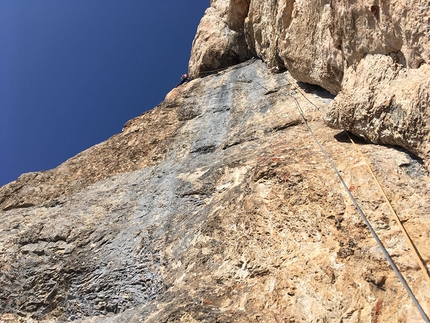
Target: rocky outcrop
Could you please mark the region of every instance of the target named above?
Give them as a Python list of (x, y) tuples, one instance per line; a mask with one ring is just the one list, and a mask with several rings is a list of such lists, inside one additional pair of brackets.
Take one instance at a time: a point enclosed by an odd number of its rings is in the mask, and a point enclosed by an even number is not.
[[(348, 186), (426, 311), (430, 313), (430, 295), (426, 278), (405, 241), (366, 164), (367, 159), (414, 242), (427, 268), (430, 260), (430, 179), (420, 158), (430, 162), (429, 132), (430, 49), (429, 1), (341, 1), (281, 0), (277, 1), (213, 0), (200, 24), (194, 43), (189, 66), (193, 81), (172, 90), (159, 106), (128, 122), (121, 133), (81, 153), (52, 170), (23, 175), (0, 190), (0, 322), (218, 322), (421, 322), (420, 315), (383, 257), (331, 167), (305, 125), (300, 110), (344, 178)], [(345, 129), (359, 136), (355, 138), (365, 159), (356, 151), (345, 132), (337, 129)], [(321, 85), (326, 90), (305, 83)]]
[(344, 79), (344, 90), (339, 94), (331, 105), (325, 118), (327, 124), (333, 127), (346, 129), (355, 133), (376, 143), (401, 146), (420, 156), (428, 162), (430, 161), (430, 65), (426, 64), (417, 69), (405, 69), (395, 63), (391, 57), (372, 55), (362, 60), (355, 69), (348, 69)]
[(244, 21), (247, 15), (249, 7), (249, 0), (231, 0), (227, 1), (211, 1), (211, 7), (207, 9), (204, 16), (201, 21), (194, 40), (193, 45), (194, 49), (191, 54), (191, 58), (189, 64), (190, 76), (194, 78), (204, 76), (247, 60), (254, 56), (254, 52), (247, 46), (244, 34)]
[(428, 0), (421, 0), (413, 2), (403, 1), (368, 1), (357, 3), (352, 3), (339, 0), (328, 1), (292, 0), (271, 1), (237, 0), (214, 0), (202, 20), (195, 38), (190, 63), (190, 74), (196, 76), (209, 70), (231, 65), (232, 56), (246, 60), (253, 53), (263, 59), (270, 68), (281, 70), (287, 68), (295, 78), (301, 81), (319, 85), (336, 94), (342, 87), (342, 80), (347, 68), (351, 66), (355, 67), (367, 55), (391, 55), (404, 67), (415, 69), (424, 64), (428, 64), (430, 59), (430, 47), (429, 43), (430, 31), (430, 8)]
[[(424, 93), (429, 92), (430, 32), (430, 4), (428, 0), (408, 1), (369, 1), (355, 2), (339, 0), (315, 1), (311, 0), (249, 1), (214, 0), (203, 19), (195, 38), (189, 67), (192, 76), (205, 75), (212, 70), (230, 66), (233, 58), (238, 61), (240, 56), (245, 60), (254, 55), (262, 58), (272, 71), (288, 70), (294, 78), (300, 81), (321, 86), (339, 97), (330, 109), (330, 113), (326, 120), (329, 126), (347, 129), (376, 143), (394, 143), (406, 148), (428, 161), (428, 118), (429, 100)], [(394, 123), (383, 118), (378, 119), (382, 112), (395, 111)], [(238, 33), (231, 32), (231, 16), (235, 16), (235, 29)], [(412, 86), (420, 90), (423, 94), (405, 90)], [(395, 97), (392, 105), (377, 105)], [(375, 123), (385, 124), (387, 120), (387, 126), (375, 126)], [(394, 128), (398, 129), (391, 134), (386, 133)], [(411, 122), (410, 117), (422, 121)], [(243, 54), (230, 56), (231, 52)], [(240, 6), (240, 14), (234, 14)]]
[[(123, 132), (85, 151), (53, 170), (25, 175), (0, 189), (0, 321), (15, 322), (197, 322), (420, 322), (420, 316), (373, 241), (326, 159), (304, 125), (296, 103), (300, 106), (315, 134), (335, 162), (353, 193), (426, 310), (430, 310), (428, 286), (363, 161), (343, 132), (323, 126), (322, 116), (334, 98), (323, 89), (297, 84), (287, 72), (272, 75), (261, 61), (255, 60), (191, 82), (173, 90), (159, 106), (126, 124)], [(368, 159), (427, 264), (430, 260), (430, 219), (429, 210), (430, 179), (419, 160), (401, 149), (366, 144), (356, 138), (360, 149)]]

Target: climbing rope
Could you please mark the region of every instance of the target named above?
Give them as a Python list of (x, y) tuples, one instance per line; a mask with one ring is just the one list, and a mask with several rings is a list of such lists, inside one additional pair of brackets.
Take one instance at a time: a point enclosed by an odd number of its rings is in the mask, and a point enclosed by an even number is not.
[(213, 73), (222, 71), (228, 69), (230, 66), (222, 68), (218, 69), (212, 70), (207, 71), (199, 72), (198, 77), (202, 77), (207, 76)]
[[(310, 100), (308, 98), (303, 92), (298, 85), (297, 83), (295, 89), (312, 105), (318, 110), (320, 110), (320, 107), (319, 107)], [(292, 86), (292, 84), (288, 78), (287, 76), (287, 80)]]
[[(366, 158), (357, 146), (347, 131), (346, 132), (348, 137), (355, 149), (365, 163), (369, 171), (376, 183), (390, 210), (393, 216), (400, 228), (406, 241), (413, 252), (418, 263), (425, 276), (430, 284), (430, 275), (428, 270), (417, 248), (409, 235), (387, 196), (381, 184), (377, 178), (370, 165)], [(319, 110), (318, 106), (311, 101), (297, 86), (296, 89), (309, 103)], [(287, 75), (288, 83), (292, 84)]]
[[(409, 235), (402, 223), (398, 215), (394, 209), (386, 194), (384, 190), (372, 169), (369, 163), (363, 154), (358, 148), (354, 141), (346, 130), (346, 133), (350, 141), (353, 145), (355, 149), (365, 163), (369, 171), (376, 183), (390, 210), (394, 218), (401, 229), (402, 233), (410, 248), (413, 252), (418, 263), (425, 276), (430, 284), (430, 275), (428, 270), (418, 250)], [(297, 86), (296, 88), (305, 99), (316, 108), (319, 110), (318, 106), (311, 101)], [(291, 84), (290, 79), (289, 81), (287, 76), (287, 81)]]
[(349, 139), (358, 153), (365, 162), (368, 169), (378, 186), (380, 191), (392, 213), (404, 236), (404, 237), (408, 244), (410, 248), (413, 252), (421, 269), (425, 275), (430, 285), (430, 276), (428, 271), (415, 245), (411, 239), (408, 233), (404, 227), (400, 219), (389, 200), (385, 192), (376, 176), (371, 167), (368, 161), (359, 149), (354, 141), (350, 136), (348, 132), (346, 132)]
[(388, 262), (405, 289), (417, 308), (426, 323), (430, 323), (429, 319), (418, 301), (401, 273), (397, 267), (376, 233), (355, 199), (351, 193), (333, 161), (317, 139), (314, 133), (308, 124), (298, 101), (292, 94), (291, 96), (295, 102), (298, 111), (301, 117), (304, 124), (310, 133), (322, 152), (325, 156), (334, 170), (340, 181), (357, 210), (360, 215), (377, 243)]
[[(308, 124), (303, 112), (297, 99), (292, 94), (291, 96), (295, 102), (298, 111), (302, 119), (304, 124), (310, 133), (322, 152), (325, 156), (334, 170), (340, 181), (354, 205), (360, 215), (377, 243), (388, 262), (405, 289), (417, 308), (426, 323), (430, 323), (429, 319), (418, 301), (401, 273), (397, 267), (376, 233), (362, 210), (353, 196), (338, 170), (336, 166), (331, 158), (322, 146), (316, 137), (313, 131)], [(348, 134), (349, 139), (365, 161), (371, 173), (387, 202), (392, 212), (395, 216), (397, 222), (401, 228), (406, 240), (413, 251), (418, 260), (418, 262), (421, 268), (425, 273), (430, 283), (430, 277), (428, 271), (419, 255), (418, 251), (407, 233), (398, 216), (394, 210), (385, 193), (367, 161), (362, 154), (356, 147), (355, 143)], [(318, 110), (321, 110), (318, 106), (308, 99), (306, 95), (296, 86), (297, 91), (311, 104)], [(208, 74), (225, 70), (229, 67), (225, 68), (223, 68), (199, 73), (199, 78), (204, 74)], [(287, 78), (288, 83), (292, 86), (292, 82)], [(253, 59), (250, 62), (257, 60)]]

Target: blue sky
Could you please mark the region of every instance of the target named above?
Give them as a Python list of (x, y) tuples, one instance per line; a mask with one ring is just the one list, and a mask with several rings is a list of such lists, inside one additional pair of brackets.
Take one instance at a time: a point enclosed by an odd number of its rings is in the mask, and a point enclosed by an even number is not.
[(119, 132), (127, 121), (154, 107), (163, 100), (167, 92), (178, 83), (181, 75), (186, 72), (192, 43), (199, 22), (210, 1), (196, 0), (166, 0), (162, 1), (132, 0), (0, 0), (0, 186), (14, 180), (22, 173), (51, 169), (83, 150), (106, 139)]

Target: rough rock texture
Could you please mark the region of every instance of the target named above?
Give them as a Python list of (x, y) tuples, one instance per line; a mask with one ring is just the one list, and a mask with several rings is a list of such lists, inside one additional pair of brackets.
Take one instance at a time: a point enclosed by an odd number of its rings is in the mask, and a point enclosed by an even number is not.
[(194, 78), (200, 76), (204, 76), (210, 73), (247, 60), (253, 56), (253, 52), (247, 46), (244, 34), (244, 23), (249, 7), (249, 0), (232, 0), (228, 1), (211, 1), (211, 7), (207, 9), (204, 16), (201, 21), (192, 47), (200, 49), (192, 51), (190, 62), (190, 76)]
[[(0, 322), (136, 322), (422, 322), (420, 316), (374, 242), (325, 158), (311, 137), (297, 110), (296, 99), (321, 143), (332, 157), (353, 193), (425, 309), (430, 312), (430, 289), (359, 154), (355, 151), (344, 132), (324, 127), (322, 116), (334, 97), (319, 88), (298, 86), (288, 73), (270, 74), (263, 62), (253, 61), (192, 82), (173, 90), (159, 106), (126, 124), (123, 132), (67, 161), (54, 170), (23, 175), (17, 181), (0, 188)], [(427, 265), (430, 261), (430, 179), (419, 159), (401, 149), (360, 142), (359, 147), (371, 164)], [(306, 96), (318, 105), (312, 106), (302, 94)]]
[[(429, 163), (428, 141), (429, 123), (429, 100), (427, 94), (430, 90), (429, 80), (430, 46), (430, 2), (426, 0), (409, 1), (395, 0), (384, 1), (302, 0), (256, 1), (213, 0), (201, 23), (194, 42), (189, 68), (192, 76), (204, 75), (211, 70), (231, 65), (232, 59), (247, 59), (253, 56), (261, 57), (272, 71), (283, 71), (286, 67), (295, 79), (300, 81), (321, 86), (339, 97), (331, 107), (326, 121), (329, 126), (347, 129), (376, 143), (396, 143), (418, 154)], [(231, 16), (235, 16), (235, 30), (241, 31), (237, 33), (230, 31)], [(378, 118), (382, 115), (391, 113), (396, 115)], [(387, 134), (387, 129), (394, 129), (393, 134)], [(230, 56), (231, 52), (242, 54)], [(386, 123), (390, 125), (378, 126)]]
[(319, 85), (335, 93), (341, 89), (343, 75), (348, 67), (355, 66), (367, 55), (392, 55), (403, 67), (417, 68), (430, 62), (430, 4), (428, 0), (406, 1), (363, 1), (357, 2), (341, 0), (282, 0), (278, 1), (236, 0), (213, 0), (202, 20), (195, 38), (190, 63), (190, 74), (195, 77), (201, 72), (231, 65), (231, 53), (243, 53), (237, 57), (251, 58), (248, 55), (254, 53), (263, 59), (270, 68), (283, 69), (287, 67), (294, 77), (301, 81)]
[[(355, 70), (349, 69), (344, 78), (344, 90), (339, 94), (331, 105), (325, 119), (326, 123), (333, 127), (347, 129), (376, 143), (388, 144), (401, 146), (430, 162), (430, 65), (426, 64), (417, 69), (404, 69), (394, 63), (391, 57), (372, 55), (362, 60)], [(357, 79), (356, 74), (363, 75)]]

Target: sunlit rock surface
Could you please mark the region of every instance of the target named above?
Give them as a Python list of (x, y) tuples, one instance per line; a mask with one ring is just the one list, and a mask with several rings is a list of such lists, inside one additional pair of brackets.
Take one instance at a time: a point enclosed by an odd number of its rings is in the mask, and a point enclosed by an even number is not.
[[(344, 88), (331, 105), (325, 118), (326, 123), (332, 127), (346, 129), (371, 141), (377, 143), (401, 146), (422, 157), (427, 163), (427, 168), (430, 169), (430, 65), (426, 64), (417, 69), (404, 69), (394, 62), (391, 57), (373, 55), (362, 60), (355, 70), (349, 69), (344, 78)], [(356, 78), (356, 73), (362, 76)]]
[[(215, 75), (194, 80), (173, 90), (159, 106), (128, 122), (121, 133), (85, 151), (50, 171), (22, 175), (17, 181), (0, 188), (0, 322), (15, 322), (210, 322), (422, 322), (419, 314), (382, 255), (326, 159), (304, 125), (296, 104), (296, 99), (315, 134), (334, 161), (349, 187), (425, 309), (430, 310), (429, 287), (364, 162), (343, 131), (327, 128), (321, 119), (333, 102), (333, 96), (320, 88), (296, 83), (288, 72), (271, 74), (260, 60), (255, 60), (232, 67)], [(430, 179), (420, 159), (397, 147), (370, 145), (356, 138), (359, 148), (370, 163), (426, 263), (430, 261)]]
[(326, 121), (329, 126), (348, 130), (375, 143), (394, 144), (399, 145), (417, 154), (429, 164), (429, 129), (430, 55), (430, 4), (428, 0), (407, 1), (399, 0), (382, 1), (292, 0), (269, 1), (253, 0), (213, 0), (202, 20), (194, 41), (189, 67), (191, 75), (197, 77), (252, 57), (261, 57), (272, 71), (277, 72), (287, 69), (295, 79), (307, 83), (319, 85), (334, 94), (340, 94), (334, 104), (330, 106)]

